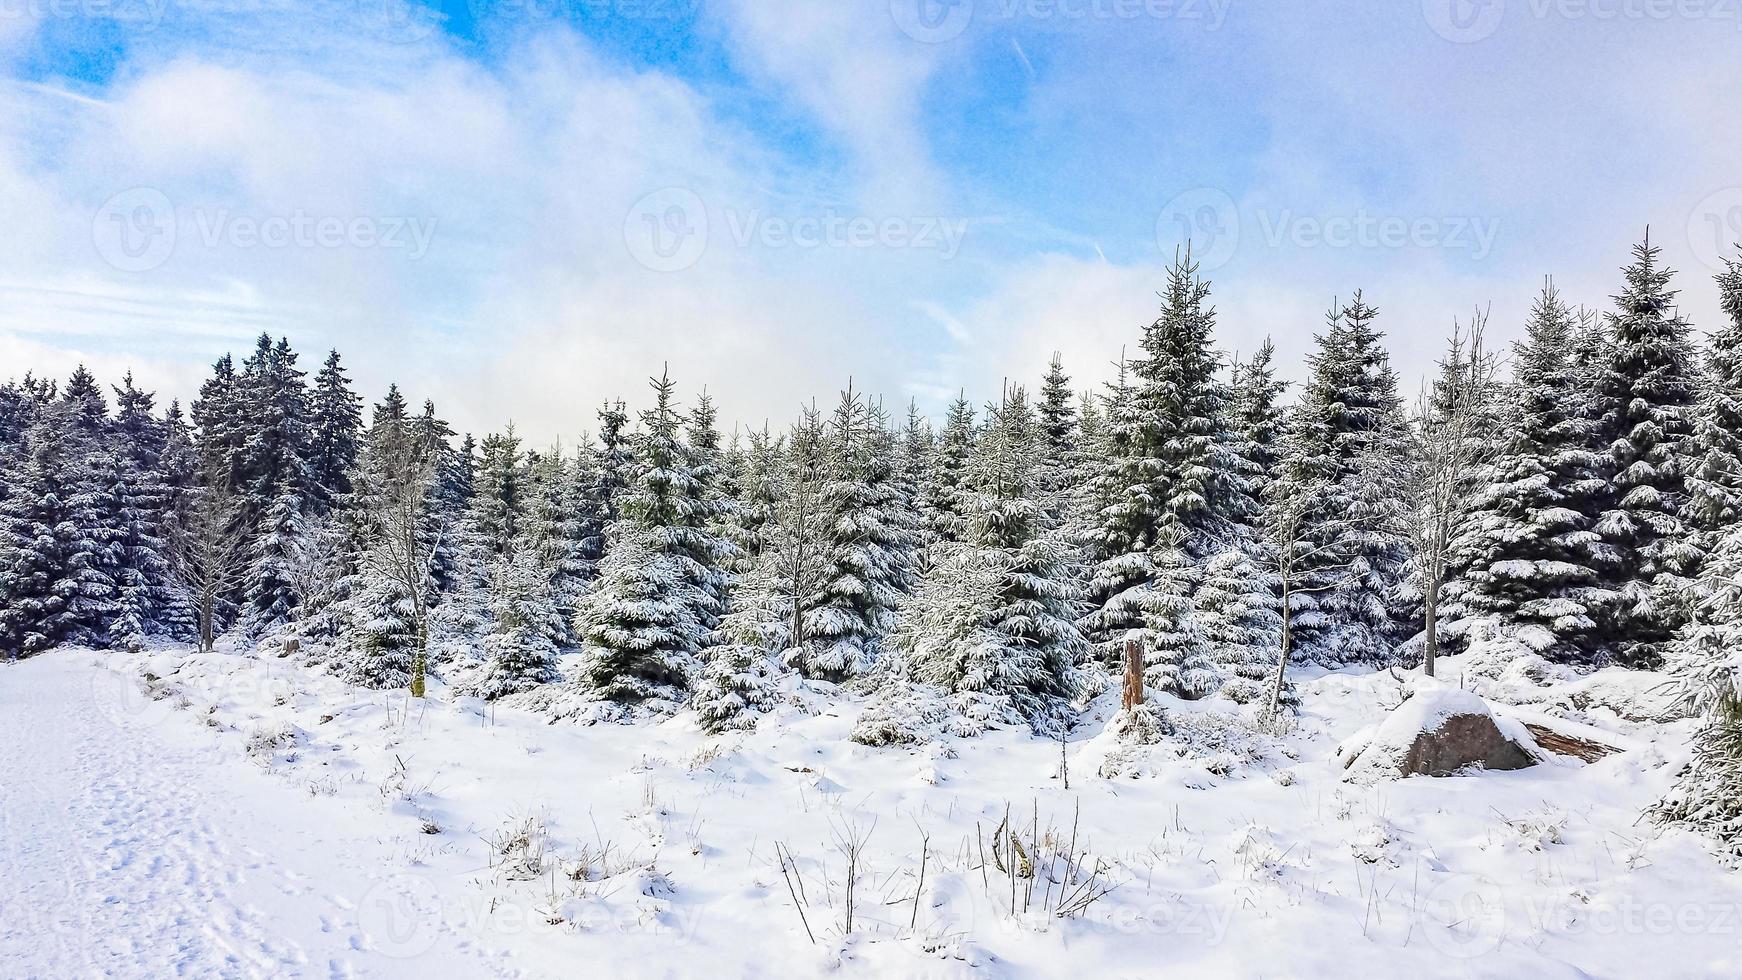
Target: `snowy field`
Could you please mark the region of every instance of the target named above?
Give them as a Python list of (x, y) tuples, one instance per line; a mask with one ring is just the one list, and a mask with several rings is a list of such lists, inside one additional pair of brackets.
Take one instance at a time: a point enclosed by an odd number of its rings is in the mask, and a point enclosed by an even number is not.
[(1571, 718), (1625, 750), (1590, 764), (1565, 758), (1532, 769), (1441, 779), (1347, 782), (1336, 747), (1402, 701), (1407, 675), (1364, 671), (1300, 675), (1303, 710), (1290, 731), (1267, 734), (1226, 702), (1175, 703), (1176, 736), (1135, 756), (1103, 731), (1118, 694), (1103, 695), (1065, 747), (1070, 786), (1060, 777), (1061, 745), (1012, 730), (939, 738), (925, 749), (864, 747), (847, 739), (864, 701), (822, 685), (787, 687), (784, 705), (751, 735), (706, 737), (688, 715), (638, 725), (550, 723), (546, 713), (455, 697), (438, 684), (427, 702), (352, 688), (289, 659), (168, 649), (145, 657), (62, 651), (0, 668), (0, 977), (456, 977), (864, 975), (901, 977), (1354, 976), (1706, 977), (1742, 975), (1742, 883), (1698, 838), (1639, 820), (1685, 756), (1689, 722), (1658, 723), (1657, 676), (1612, 670), (1582, 678), (1446, 661), (1441, 678), (1478, 691), (1517, 719)]

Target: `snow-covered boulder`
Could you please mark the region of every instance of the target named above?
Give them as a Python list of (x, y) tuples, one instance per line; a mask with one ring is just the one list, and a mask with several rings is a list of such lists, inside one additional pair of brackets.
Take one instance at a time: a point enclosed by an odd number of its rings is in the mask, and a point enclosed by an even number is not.
[(1413, 775), (1448, 776), (1472, 770), (1513, 770), (1533, 766), (1548, 758), (1522, 723), (1495, 714), (1484, 699), (1466, 690), (1434, 684), (1417, 684), (1412, 694), (1382, 721), (1344, 742), (1337, 750), (1352, 782)]

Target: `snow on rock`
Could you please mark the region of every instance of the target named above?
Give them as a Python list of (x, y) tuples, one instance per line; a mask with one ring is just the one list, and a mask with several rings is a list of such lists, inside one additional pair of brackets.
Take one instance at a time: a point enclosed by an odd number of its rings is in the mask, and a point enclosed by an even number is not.
[(1379, 724), (1339, 746), (1337, 754), (1349, 771), (1348, 779), (1357, 782), (1408, 775), (1448, 776), (1476, 769), (1511, 770), (1527, 768), (1546, 760), (1549, 755), (1539, 748), (1523, 724), (1496, 714), (1485, 700), (1472, 692), (1423, 680), (1415, 681), (1413, 693)]

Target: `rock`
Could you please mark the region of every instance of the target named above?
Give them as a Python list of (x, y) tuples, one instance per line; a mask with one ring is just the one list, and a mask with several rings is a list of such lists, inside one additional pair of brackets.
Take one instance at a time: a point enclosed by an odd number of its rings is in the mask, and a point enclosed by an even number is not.
[(1344, 743), (1338, 750), (1352, 782), (1415, 775), (1441, 777), (1481, 770), (1514, 770), (1534, 766), (1548, 758), (1521, 723), (1495, 714), (1484, 699), (1468, 691), (1418, 681), (1412, 694), (1379, 725)]

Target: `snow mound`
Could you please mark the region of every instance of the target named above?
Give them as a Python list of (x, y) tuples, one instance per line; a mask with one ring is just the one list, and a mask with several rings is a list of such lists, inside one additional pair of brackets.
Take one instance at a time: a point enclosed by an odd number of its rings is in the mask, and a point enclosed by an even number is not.
[(1361, 782), (1412, 775), (1446, 776), (1481, 769), (1522, 769), (1550, 759), (1521, 722), (1497, 715), (1483, 698), (1467, 690), (1417, 681), (1410, 696), (1378, 724), (1360, 732), (1338, 746), (1337, 755), (1348, 770), (1347, 780)]

